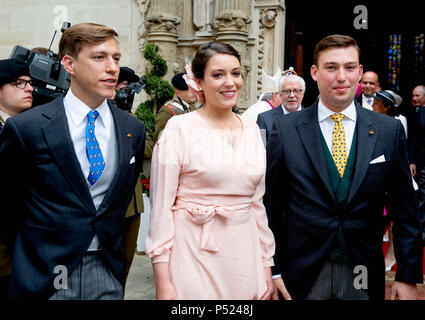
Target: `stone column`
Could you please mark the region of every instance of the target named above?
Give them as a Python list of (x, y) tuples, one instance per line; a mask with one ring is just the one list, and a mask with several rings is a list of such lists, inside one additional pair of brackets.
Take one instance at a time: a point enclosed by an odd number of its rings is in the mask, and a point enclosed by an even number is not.
[(247, 48), (248, 38), (248, 26), (251, 22), (248, 13), (249, 2), (245, 0), (220, 0), (216, 2), (216, 15), (214, 21), (214, 28), (216, 32), (216, 37), (215, 41), (227, 43), (233, 46), (241, 54), (241, 69), (244, 79), (244, 88), (238, 103), (238, 107), (244, 109), (250, 105), (250, 93), (249, 89), (251, 65), (251, 58)]
[(193, 23), (196, 29), (195, 33), (195, 37), (199, 37), (201, 38), (205, 37), (209, 38), (213, 37), (213, 29), (214, 7), (214, 0), (193, 0)]
[(177, 15), (177, 5), (178, 1), (174, 0), (151, 0), (147, 15), (146, 28), (146, 39), (149, 44), (154, 43), (158, 45), (160, 49), (159, 53), (167, 62), (168, 67), (168, 72), (165, 78), (169, 81), (174, 74), (173, 68), (177, 63), (177, 43), (178, 33), (177, 26), (181, 23), (181, 19)]
[(282, 70), (284, 70), (283, 61), (284, 63), (284, 52), (285, 22), (285, 5), (284, 0), (257, 0), (255, 3), (255, 16), (258, 17), (258, 45), (256, 46), (257, 50), (258, 64), (254, 67), (256, 71), (257, 81), (257, 97), (260, 94), (262, 86), (262, 81), (261, 77), (263, 69), (267, 74), (274, 75), (278, 67)]

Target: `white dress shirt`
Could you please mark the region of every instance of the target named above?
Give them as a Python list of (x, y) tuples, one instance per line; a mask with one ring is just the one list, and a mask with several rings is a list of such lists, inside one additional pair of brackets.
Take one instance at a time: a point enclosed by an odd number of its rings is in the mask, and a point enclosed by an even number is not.
[(2, 110), (0, 110), (0, 116), (4, 121), (3, 125), (4, 123), (5, 125), (6, 120), (11, 116)]
[[(362, 95), (362, 106), (367, 109), (369, 110), (373, 110), (372, 106), (374, 99), (373, 95), (372, 97), (366, 97), (363, 93)], [(368, 102), (369, 100), (370, 102), (370, 103)]]
[[(69, 129), (75, 153), (80, 165), (83, 175), (86, 179), (87, 184), (92, 197), (95, 208), (98, 209), (112, 181), (116, 169), (117, 155), (115, 129), (113, 118), (106, 99), (100, 106), (95, 109), (100, 113), (95, 122), (95, 134), (101, 150), (105, 163), (105, 167), (103, 173), (93, 186), (89, 183), (87, 178), (90, 171), (90, 167), (86, 152), (86, 143), (85, 132), (88, 120), (87, 115), (92, 109), (74, 95), (71, 89), (69, 89), (63, 101)], [(97, 236), (95, 236), (88, 250), (90, 251), (99, 249), (99, 244)]]
[[(335, 124), (335, 121), (330, 118), (330, 115), (334, 114), (335, 112), (329, 109), (319, 99), (318, 108), (318, 117), (319, 125), (328, 147), (330, 152), (332, 153), (332, 135)], [(346, 140), (347, 160), (350, 153), (354, 132), (356, 124), (357, 114), (355, 106), (353, 101), (347, 108), (340, 113), (345, 116), (342, 122), (345, 132)]]

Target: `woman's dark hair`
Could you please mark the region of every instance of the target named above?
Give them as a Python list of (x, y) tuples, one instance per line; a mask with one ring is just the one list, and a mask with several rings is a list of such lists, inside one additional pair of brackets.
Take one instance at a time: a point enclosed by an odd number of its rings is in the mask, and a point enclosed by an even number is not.
[(199, 47), (193, 60), (192, 61), (192, 71), (194, 75), (198, 79), (203, 79), (204, 75), (204, 72), (206, 65), (210, 58), (217, 54), (226, 54), (235, 56), (240, 63), (241, 61), (240, 56), (237, 50), (230, 45), (225, 43), (217, 42), (211, 42), (203, 44)]

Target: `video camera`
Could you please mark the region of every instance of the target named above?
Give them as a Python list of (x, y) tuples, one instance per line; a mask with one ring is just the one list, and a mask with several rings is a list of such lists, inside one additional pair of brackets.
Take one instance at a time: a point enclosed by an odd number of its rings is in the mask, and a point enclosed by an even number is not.
[[(15, 46), (10, 55), (9, 59), (15, 59), (25, 62), (29, 68), (30, 75), (33, 81), (32, 86), (34, 88), (33, 97), (33, 106), (40, 105), (49, 102), (66, 91), (70, 86), (70, 77), (63, 67), (61, 63), (59, 55), (52, 52), (50, 48), (53, 42), (56, 32), (55, 30), (52, 41), (46, 54), (35, 52), (31, 52), (30, 50), (19, 45)], [(62, 33), (72, 25), (68, 22), (64, 22), (61, 29)]]
[(115, 104), (121, 109), (126, 111), (130, 111), (133, 103), (135, 94), (139, 94), (141, 91), (146, 85), (146, 78), (144, 75), (143, 77), (139, 77), (139, 81), (135, 82), (129, 82), (129, 84), (125, 87), (118, 91), (116, 91), (116, 94), (114, 100)]

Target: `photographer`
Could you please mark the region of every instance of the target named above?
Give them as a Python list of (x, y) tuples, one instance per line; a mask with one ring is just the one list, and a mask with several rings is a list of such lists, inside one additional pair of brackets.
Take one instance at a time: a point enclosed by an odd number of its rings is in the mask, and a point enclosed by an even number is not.
[[(140, 214), (144, 211), (143, 200), (143, 188), (140, 179), (138, 179), (135, 187), (133, 196), (128, 207), (125, 218), (125, 233), (124, 244), (127, 257), (126, 278), (130, 269), (137, 245), (137, 240), (140, 223)], [(119, 93), (123, 93), (130, 84), (138, 83), (140, 79), (130, 67), (120, 67), (120, 72), (115, 90), (116, 90), (113, 102), (119, 108), (130, 113), (135, 118), (135, 114), (131, 113), (132, 104), (134, 99), (135, 91), (133, 91), (130, 95), (119, 95)], [(126, 98), (124, 100), (119, 98), (123, 96)]]
[(117, 107), (125, 111), (131, 112), (135, 94), (140, 92), (145, 86), (144, 80), (146, 79), (138, 77), (132, 69), (128, 67), (120, 67), (120, 73), (115, 90), (115, 94), (112, 101)]

